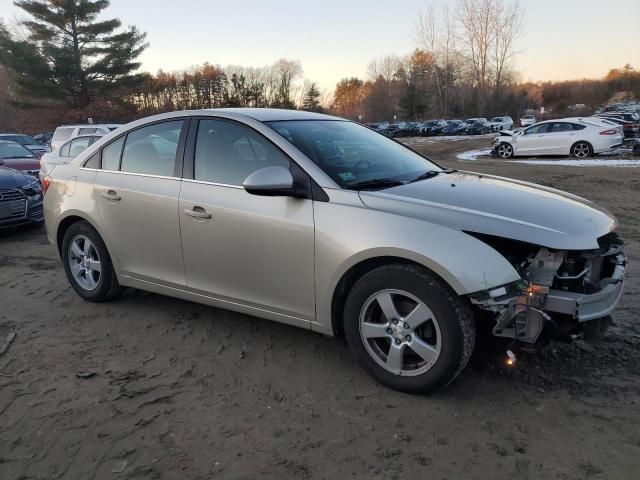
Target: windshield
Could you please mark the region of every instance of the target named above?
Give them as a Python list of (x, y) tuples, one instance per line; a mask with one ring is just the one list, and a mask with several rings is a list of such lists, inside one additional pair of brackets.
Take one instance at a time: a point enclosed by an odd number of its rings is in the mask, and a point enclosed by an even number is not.
[(495, 122), (502, 122), (503, 120), (503, 118), (501, 117), (495, 117), (490, 121)]
[(0, 159), (23, 158), (35, 158), (34, 154), (24, 147), (16, 143), (0, 143)]
[(412, 150), (382, 135), (355, 123), (336, 120), (307, 120), (305, 121), (283, 121), (265, 122), (273, 129), (299, 149), (341, 187), (347, 189), (368, 181), (388, 180), (401, 182), (410, 181), (416, 177), (429, 171), (442, 171), (439, 167)]

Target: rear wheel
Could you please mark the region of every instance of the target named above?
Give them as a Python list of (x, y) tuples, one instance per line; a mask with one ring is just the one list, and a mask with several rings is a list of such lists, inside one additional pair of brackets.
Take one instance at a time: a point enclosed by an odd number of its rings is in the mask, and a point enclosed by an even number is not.
[(348, 296), (344, 313), (344, 323), (345, 335), (350, 348), (368, 372), (377, 380), (388, 387), (407, 392), (418, 393), (430, 392), (451, 382), (467, 364), (475, 344), (475, 328), (470, 307), (447, 286), (432, 274), (416, 266), (400, 265), (389, 265), (375, 269), (361, 278), (355, 285)]
[(581, 141), (574, 144), (571, 149), (571, 155), (579, 159), (586, 158), (592, 155), (593, 151), (591, 146), (588, 142)]
[(499, 144), (496, 150), (497, 153), (499, 157), (504, 158), (511, 158), (514, 154), (512, 145), (503, 142)]
[(121, 288), (117, 280), (109, 254), (103, 241), (95, 229), (86, 222), (82, 221), (73, 224), (65, 232), (62, 243), (62, 259), (66, 275), (71, 285), (78, 294), (86, 300), (94, 302), (108, 301), (120, 293)]

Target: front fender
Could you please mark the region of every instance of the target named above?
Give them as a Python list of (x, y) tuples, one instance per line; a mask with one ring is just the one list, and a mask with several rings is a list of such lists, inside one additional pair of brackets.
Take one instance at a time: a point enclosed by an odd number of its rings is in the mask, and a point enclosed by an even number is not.
[(520, 277), (513, 267), (500, 253), (481, 241), (461, 231), (417, 219), (370, 209), (362, 206), (317, 202), (314, 210), (316, 229), (316, 281), (317, 321), (320, 331), (331, 331), (331, 303), (336, 287), (346, 272), (363, 261), (379, 257), (399, 257), (422, 265), (436, 273), (460, 296), (517, 281)]

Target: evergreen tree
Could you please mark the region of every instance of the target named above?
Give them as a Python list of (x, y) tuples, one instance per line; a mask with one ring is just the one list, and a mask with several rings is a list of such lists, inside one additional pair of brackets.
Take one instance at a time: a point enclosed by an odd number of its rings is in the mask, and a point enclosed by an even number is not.
[(302, 105), (302, 109), (306, 111), (313, 112), (322, 112), (323, 110), (320, 104), (319, 97), (320, 99), (321, 93), (317, 88), (315, 83), (312, 83), (309, 88), (304, 95)]
[(146, 35), (133, 26), (121, 31), (120, 19), (98, 20), (98, 16), (111, 3), (107, 0), (20, 0), (13, 3), (30, 15), (30, 19), (21, 23), (28, 35), (25, 40), (16, 37), (0, 24), (0, 61), (15, 73), (20, 92), (31, 98), (45, 98), (64, 102), (74, 107), (85, 107), (97, 96), (103, 97), (123, 86), (135, 86), (141, 79), (135, 72), (141, 64), (135, 60), (147, 46), (145, 39)]

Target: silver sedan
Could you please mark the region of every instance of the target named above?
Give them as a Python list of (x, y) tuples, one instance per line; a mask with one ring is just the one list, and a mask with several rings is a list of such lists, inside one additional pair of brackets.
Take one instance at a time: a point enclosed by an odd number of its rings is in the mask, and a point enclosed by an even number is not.
[(409, 392), (429, 392), (452, 381), (465, 366), (474, 348), (477, 327), (486, 324), (495, 335), (512, 340), (511, 352), (521, 345), (537, 345), (550, 338), (583, 336), (590, 340), (601, 335), (622, 293), (626, 257), (614, 230), (618, 223), (608, 211), (584, 199), (552, 189), (508, 179), (446, 169), (406, 147), (363, 126), (339, 118), (300, 111), (261, 109), (223, 109), (168, 113), (133, 122), (98, 140), (67, 165), (60, 165), (46, 178), (45, 213), (48, 237), (59, 250), (70, 286), (85, 300), (100, 302), (115, 298), (123, 287), (132, 287), (221, 307), (345, 338), (350, 348), (368, 372), (386, 386)]

